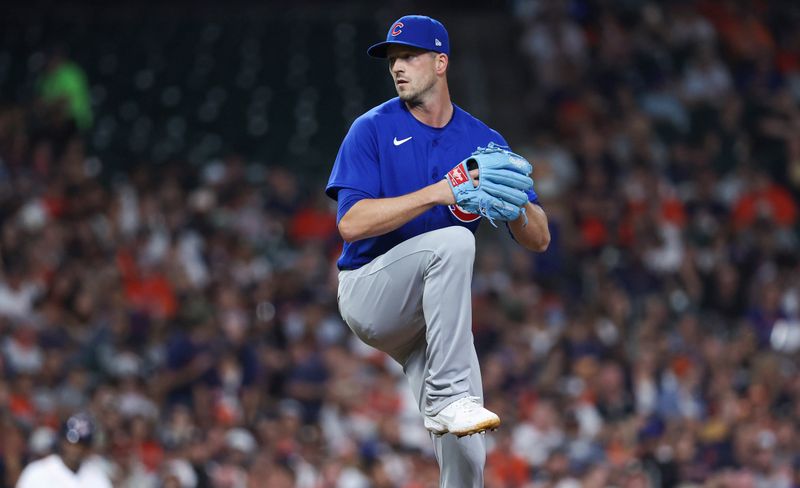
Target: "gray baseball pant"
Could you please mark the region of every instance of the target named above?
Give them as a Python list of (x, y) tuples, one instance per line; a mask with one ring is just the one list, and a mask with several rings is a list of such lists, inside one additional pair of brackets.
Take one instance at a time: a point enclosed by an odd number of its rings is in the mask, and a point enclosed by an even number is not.
[[(359, 269), (339, 272), (338, 302), (342, 317), (354, 333), (367, 344), (387, 353), (402, 366), (422, 413), (429, 416), (435, 415), (452, 402), (466, 396), (482, 397), (481, 374), (472, 334), (471, 283), (475, 250), (474, 235), (467, 229), (459, 225), (436, 230), (408, 239)], [(458, 438), (451, 434), (436, 436), (432, 434), (436, 456), (440, 467), (440, 487), (449, 488), (483, 487), (483, 471), (486, 455), (484, 438), (480, 435)]]

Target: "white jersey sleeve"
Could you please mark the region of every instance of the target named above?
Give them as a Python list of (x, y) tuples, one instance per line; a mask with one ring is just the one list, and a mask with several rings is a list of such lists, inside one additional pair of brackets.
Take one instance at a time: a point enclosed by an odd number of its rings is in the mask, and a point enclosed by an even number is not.
[(33, 488), (46, 487), (48, 482), (46, 465), (41, 460), (32, 463), (25, 467), (17, 481), (16, 488)]
[(23, 470), (15, 488), (113, 488), (108, 477), (99, 466), (92, 462), (85, 463), (77, 473), (73, 472), (66, 467), (58, 455), (54, 454), (37, 461), (32, 462)]

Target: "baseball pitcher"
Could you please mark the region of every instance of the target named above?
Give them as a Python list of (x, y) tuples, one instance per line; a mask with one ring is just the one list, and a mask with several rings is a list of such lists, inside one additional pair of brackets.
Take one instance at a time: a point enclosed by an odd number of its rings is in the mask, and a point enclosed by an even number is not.
[(500, 426), (499, 416), (483, 407), (481, 375), (471, 329), (471, 283), (475, 250), (474, 233), (482, 219), (505, 223), (517, 242), (531, 251), (544, 252), (550, 240), (546, 216), (539, 204), (530, 175), (532, 167), (526, 160), (510, 151), (501, 135), (450, 101), (447, 77), (450, 48), (448, 34), (443, 24), (426, 16), (408, 15), (391, 24), (385, 41), (371, 46), (367, 52), (372, 57), (385, 58), (398, 96), (356, 118), (344, 140), (335, 161), (325, 193), (338, 202), (337, 226), (345, 242), (338, 264), (339, 272), (338, 303), (343, 318), (356, 335), (366, 343), (387, 353), (402, 365), (434, 443), (435, 451), (441, 470), (440, 486), (453, 488), (482, 487), (486, 450), (482, 433)]

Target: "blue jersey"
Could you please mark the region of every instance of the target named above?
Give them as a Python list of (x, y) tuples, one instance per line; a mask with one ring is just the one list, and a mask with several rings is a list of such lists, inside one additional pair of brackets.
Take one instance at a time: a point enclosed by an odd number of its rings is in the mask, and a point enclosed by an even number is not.
[[(339, 150), (325, 192), (338, 202), (337, 223), (354, 204), (364, 198), (387, 198), (405, 195), (442, 180), (447, 172), (477, 149), (491, 142), (506, 146), (506, 142), (500, 134), (454, 104), (454, 113), (448, 124), (440, 129), (428, 126), (415, 119), (400, 98), (394, 98), (372, 109), (354, 121)], [(401, 242), (423, 233), (449, 226), (461, 225), (475, 233), (481, 216), (465, 212), (458, 207), (437, 205), (397, 229), (386, 234), (349, 243), (345, 242), (338, 264), (339, 269), (357, 269)], [(537, 201), (535, 193), (531, 191), (528, 199), (533, 202)]]

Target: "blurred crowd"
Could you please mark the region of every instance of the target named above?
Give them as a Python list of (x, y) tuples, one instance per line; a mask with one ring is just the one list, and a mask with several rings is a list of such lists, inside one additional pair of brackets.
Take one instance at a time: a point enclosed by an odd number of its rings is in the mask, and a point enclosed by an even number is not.
[[(521, 33), (517, 58), (528, 85), (520, 100), (530, 118), (529, 138), (510, 143), (534, 163), (536, 188), (551, 223), (551, 248), (539, 256), (523, 251), (501, 232), (481, 230), (474, 279), (474, 335), (482, 366), (486, 404), (504, 420), (501, 429), (488, 436), (487, 488), (699, 486), (780, 488), (800, 485), (800, 265), (797, 200), (800, 190), (800, 10), (790, 2), (722, 1), (619, 2), (518, 0), (512, 9)], [(24, 465), (53, 451), (60, 421), (76, 411), (89, 412), (96, 421), (95, 458), (119, 487), (424, 488), (438, 486), (438, 473), (429, 438), (398, 364), (356, 340), (338, 316), (335, 260), (340, 250), (334, 205), (321, 191), (332, 161), (319, 161), (320, 181), (304, 180), (284, 166), (256, 164), (237, 154), (199, 166), (179, 162), (134, 165), (122, 173), (110, 172), (85, 144), (93, 116), (82, 95), (80, 68), (71, 64), (61, 93), (52, 63), (35, 102), (0, 107), (0, 486), (12, 486)]]

